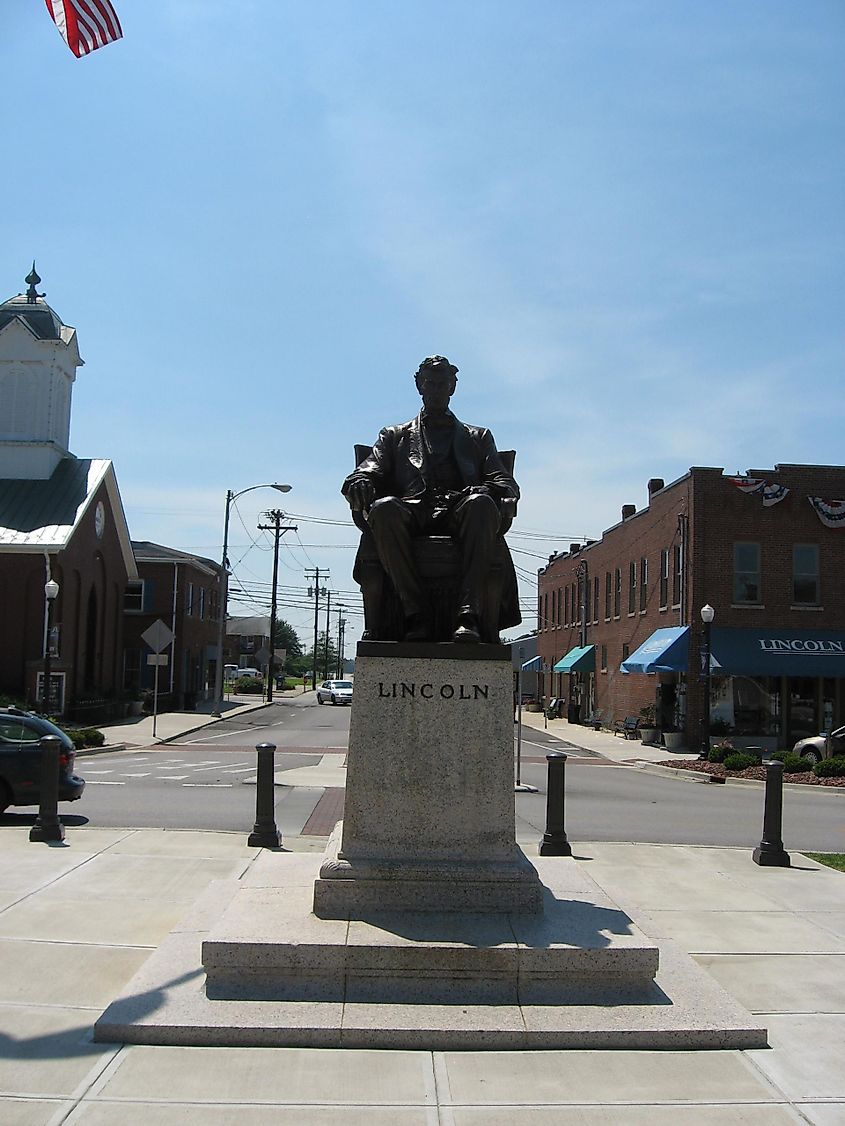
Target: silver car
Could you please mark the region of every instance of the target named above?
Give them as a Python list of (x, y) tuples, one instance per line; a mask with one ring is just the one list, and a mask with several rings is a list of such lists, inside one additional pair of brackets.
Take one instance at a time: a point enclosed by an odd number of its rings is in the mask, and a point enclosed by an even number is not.
[(317, 688), (317, 704), (324, 704), (328, 699), (333, 705), (342, 704), (352, 704), (353, 684), (348, 680), (326, 680)]
[(845, 725), (832, 731), (828, 735), (824, 733), (799, 740), (793, 748), (794, 753), (809, 760), (814, 764), (821, 762), (825, 758), (845, 756)]

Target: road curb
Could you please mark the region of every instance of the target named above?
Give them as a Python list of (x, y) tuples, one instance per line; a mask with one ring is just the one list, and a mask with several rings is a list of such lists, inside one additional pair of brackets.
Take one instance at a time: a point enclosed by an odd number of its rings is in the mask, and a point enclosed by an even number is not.
[[(673, 776), (689, 782), (701, 784), (711, 784), (710, 779), (715, 776), (706, 773), (697, 772), (675, 767), (667, 767), (645, 761), (639, 761), (634, 764), (637, 769), (660, 776)], [(830, 792), (845, 794), (845, 788), (839, 787), (814, 786), (801, 783), (792, 783), (784, 781), (784, 787), (794, 791)], [(765, 787), (765, 780), (716, 776), (720, 778), (720, 784), (732, 786), (759, 787)]]

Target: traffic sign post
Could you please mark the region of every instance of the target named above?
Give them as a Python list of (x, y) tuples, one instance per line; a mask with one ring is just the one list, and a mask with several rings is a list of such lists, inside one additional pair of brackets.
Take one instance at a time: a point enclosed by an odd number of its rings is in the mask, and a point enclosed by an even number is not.
[(153, 710), (153, 720), (152, 737), (156, 738), (158, 705), (159, 668), (168, 663), (168, 657), (161, 651), (173, 643), (174, 636), (173, 632), (161, 619), (157, 619), (141, 636), (143, 641), (153, 650), (153, 654), (147, 656), (147, 664), (155, 666), (154, 683)]

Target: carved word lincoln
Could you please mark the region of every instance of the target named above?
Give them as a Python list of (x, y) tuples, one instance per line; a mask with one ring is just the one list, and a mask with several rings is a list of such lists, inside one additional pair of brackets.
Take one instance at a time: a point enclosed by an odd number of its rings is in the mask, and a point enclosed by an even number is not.
[(466, 701), (471, 700), (488, 699), (491, 686), (479, 684), (457, 684), (445, 683), (437, 685), (431, 683), (385, 682), (379, 681), (378, 686), (378, 698), (402, 699), (418, 697), (425, 700), (432, 700), (436, 698), (447, 700), (454, 699)]

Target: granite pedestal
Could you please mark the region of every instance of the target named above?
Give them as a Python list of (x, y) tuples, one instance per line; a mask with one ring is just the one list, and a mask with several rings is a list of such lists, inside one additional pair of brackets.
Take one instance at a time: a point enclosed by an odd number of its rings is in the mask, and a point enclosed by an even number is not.
[(333, 834), (314, 889), (314, 913), (321, 918), (366, 918), (370, 912), (387, 910), (501, 912), (541, 912), (542, 888), (536, 872), (515, 843), (514, 822), (512, 668), (509, 648), (495, 645), (363, 643), (358, 646), (343, 823)]

